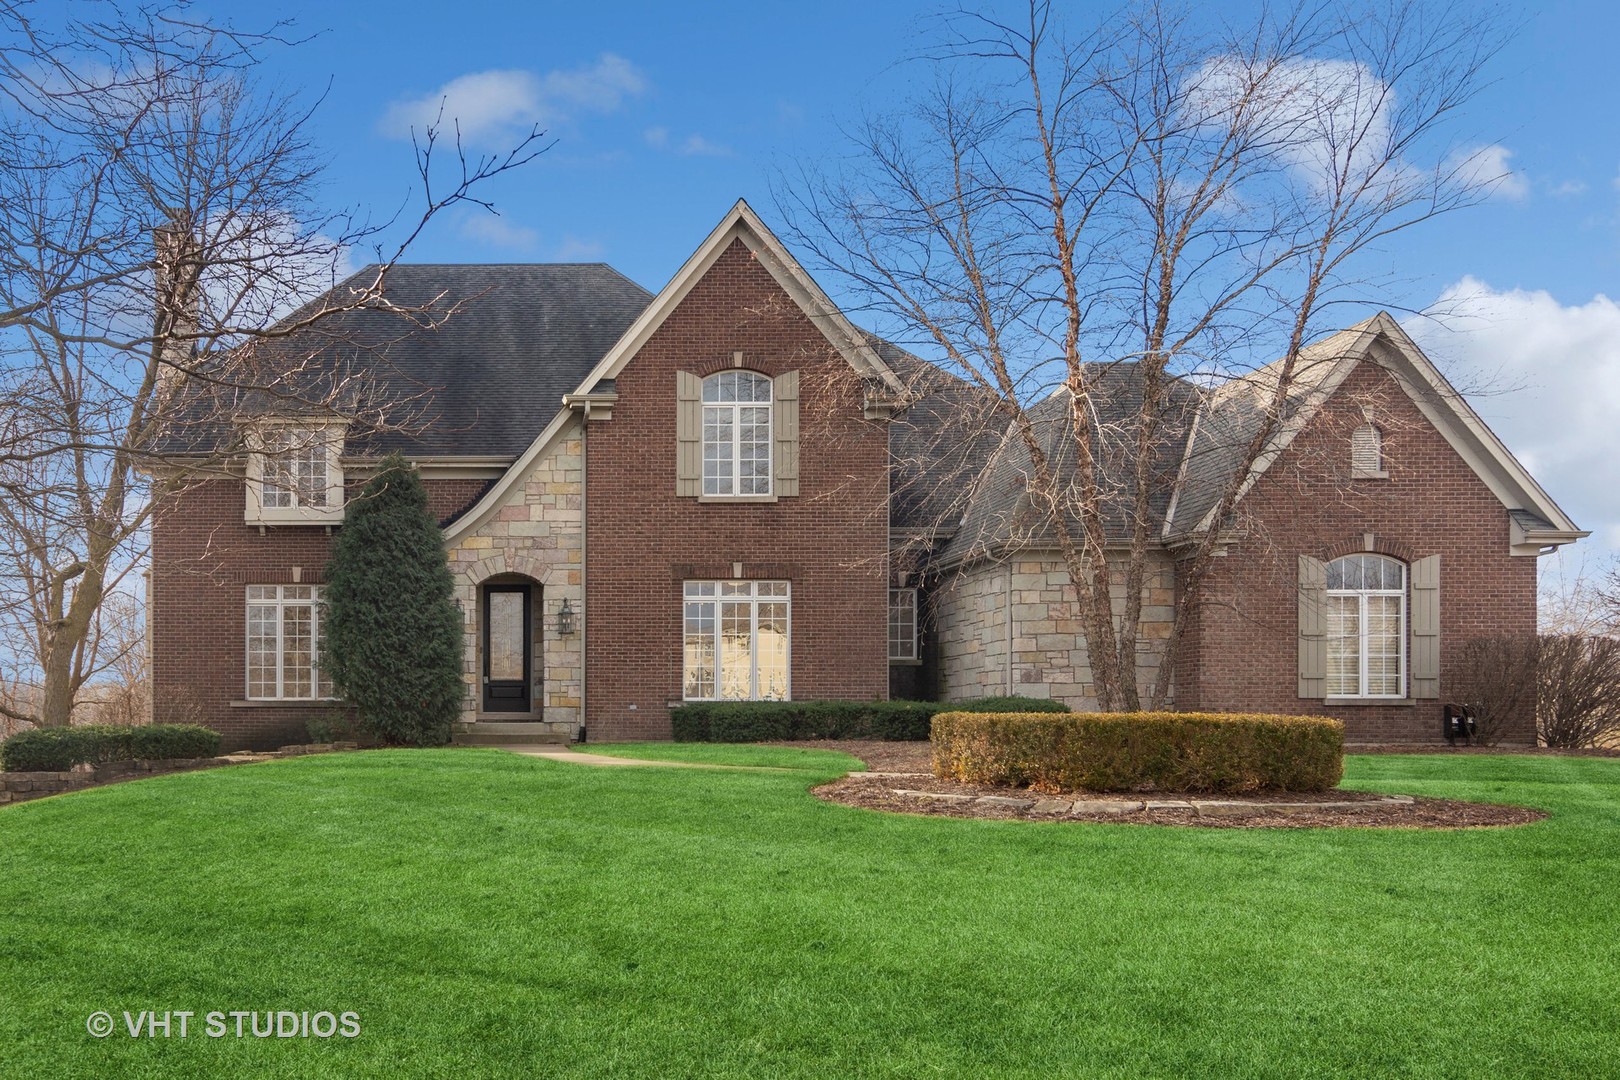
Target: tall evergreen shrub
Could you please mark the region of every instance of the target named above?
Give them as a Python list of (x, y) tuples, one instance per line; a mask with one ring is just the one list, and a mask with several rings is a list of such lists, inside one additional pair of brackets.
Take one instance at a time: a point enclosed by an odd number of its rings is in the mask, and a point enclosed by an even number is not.
[(348, 507), (327, 568), (322, 644), (323, 663), (341, 695), (354, 706), (361, 726), (388, 744), (439, 745), (448, 742), (463, 699), (461, 618), (454, 604), (453, 580), (442, 537), (419, 476), (399, 454), (391, 454)]

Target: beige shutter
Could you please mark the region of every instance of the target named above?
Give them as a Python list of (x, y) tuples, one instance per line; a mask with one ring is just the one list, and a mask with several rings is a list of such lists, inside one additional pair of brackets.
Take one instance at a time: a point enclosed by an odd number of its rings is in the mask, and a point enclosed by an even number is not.
[(697, 375), (683, 371), (676, 371), (677, 475), (676, 496), (699, 496), (702, 492), (702, 414), (701, 397), (702, 381)]
[(1326, 582), (1326, 563), (1302, 554), (1299, 558), (1298, 617), (1298, 694), (1299, 698), (1322, 699), (1326, 697), (1326, 646), (1324, 618)]
[(1412, 697), (1432, 699), (1440, 697), (1440, 556), (1436, 554), (1411, 563), (1411, 638), (1410, 677)]
[(795, 370), (781, 374), (773, 379), (775, 479), (775, 494), (780, 497), (799, 495), (799, 372)]
[(1351, 474), (1353, 478), (1381, 478), (1385, 475), (1382, 454), (1382, 439), (1380, 430), (1372, 424), (1366, 424), (1356, 429), (1352, 434), (1351, 449)]

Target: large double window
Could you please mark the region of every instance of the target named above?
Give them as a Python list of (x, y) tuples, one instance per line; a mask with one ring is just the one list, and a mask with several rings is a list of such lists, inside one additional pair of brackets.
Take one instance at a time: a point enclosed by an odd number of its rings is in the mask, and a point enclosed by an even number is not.
[(247, 698), (251, 700), (304, 700), (333, 698), (332, 683), (320, 672), (319, 657), (321, 608), (318, 585), (252, 585), (247, 587)]
[(1326, 566), (1326, 693), (1334, 697), (1402, 698), (1406, 692), (1406, 640), (1407, 568), (1401, 561), (1373, 554), (1354, 554), (1332, 561)]
[(790, 587), (786, 581), (687, 581), (684, 586), (684, 656), (683, 697), (688, 700), (787, 700), (790, 695)]
[(769, 496), (772, 492), (772, 379), (746, 370), (729, 370), (707, 377), (702, 384), (702, 491), (705, 496)]

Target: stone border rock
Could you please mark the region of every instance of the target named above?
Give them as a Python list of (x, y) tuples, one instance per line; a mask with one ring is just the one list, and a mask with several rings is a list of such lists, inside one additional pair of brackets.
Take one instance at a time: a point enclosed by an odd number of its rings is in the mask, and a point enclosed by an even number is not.
[(879, 811), (938, 816), (1008, 819), (1054, 822), (1119, 823), (1237, 828), (1280, 827), (1473, 828), (1525, 824), (1546, 818), (1546, 813), (1530, 808), (1396, 795), (1339, 791), (1318, 795), (1263, 795), (1250, 798), (1227, 796), (1044, 795), (1019, 789), (980, 788), (936, 780), (926, 773), (853, 773), (813, 790), (823, 800)]
[[(908, 789), (890, 789), (899, 796), (958, 803), (968, 802), (983, 806), (1027, 810), (1034, 816), (1111, 816), (1149, 811), (1186, 810), (1203, 817), (1244, 817), (1260, 813), (1292, 816), (1316, 812), (1369, 809), (1373, 807), (1410, 806), (1415, 804), (1415, 797), (1402, 795), (1353, 800), (1313, 801), (1258, 801), (1235, 799), (1130, 799), (1086, 798), (1074, 799), (962, 794)], [(880, 777), (884, 774), (850, 774), (853, 778)]]

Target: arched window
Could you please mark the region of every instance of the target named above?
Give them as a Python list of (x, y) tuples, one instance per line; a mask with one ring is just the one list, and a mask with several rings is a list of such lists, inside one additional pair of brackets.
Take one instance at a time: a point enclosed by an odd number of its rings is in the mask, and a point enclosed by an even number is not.
[(1388, 557), (1365, 553), (1345, 556), (1326, 564), (1326, 693), (1334, 697), (1404, 697), (1406, 692), (1407, 569), (1404, 563)]
[(1375, 424), (1369, 422), (1353, 430), (1351, 442), (1351, 476), (1358, 479), (1387, 478), (1383, 457), (1382, 432)]
[(702, 381), (702, 410), (703, 494), (707, 496), (735, 496), (770, 495), (772, 491), (772, 379), (758, 373), (730, 369), (710, 376)]

